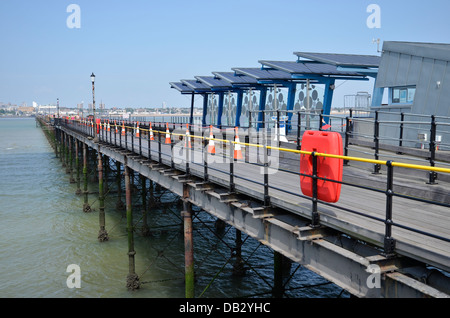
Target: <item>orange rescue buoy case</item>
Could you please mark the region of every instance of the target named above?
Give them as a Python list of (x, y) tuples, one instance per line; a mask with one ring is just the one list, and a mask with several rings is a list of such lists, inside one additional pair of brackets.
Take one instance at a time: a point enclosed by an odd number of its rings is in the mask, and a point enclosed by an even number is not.
[[(304, 151), (338, 155), (342, 155), (343, 149), (342, 142), (342, 138), (340, 134), (336, 132), (318, 131), (305, 131), (302, 138), (301, 150)], [(332, 180), (342, 181), (343, 161), (342, 159), (323, 157), (318, 156), (317, 159), (317, 174), (319, 178), (324, 178)], [(333, 203), (339, 200), (341, 188), (341, 184), (335, 182), (317, 179), (317, 198), (320, 200)], [(305, 154), (301, 154), (300, 165), (300, 173), (313, 176), (313, 160), (312, 155)], [(304, 195), (313, 197), (313, 178), (301, 175), (300, 178), (301, 190)]]

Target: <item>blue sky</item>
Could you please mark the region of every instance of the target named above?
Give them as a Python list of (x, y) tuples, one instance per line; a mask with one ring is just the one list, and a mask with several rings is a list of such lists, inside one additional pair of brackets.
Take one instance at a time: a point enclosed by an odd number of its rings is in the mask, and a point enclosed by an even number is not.
[[(96, 103), (103, 102), (108, 107), (160, 107), (164, 101), (167, 106), (189, 106), (191, 99), (170, 88), (169, 82), (193, 78), (197, 75), (211, 75), (211, 71), (230, 71), (232, 67), (260, 67), (258, 60), (295, 60), (294, 51), (360, 54), (377, 54), (377, 46), (371, 42), (374, 37), (385, 41), (408, 41), (450, 43), (450, 0), (415, 1), (347, 0), (340, 1), (266, 0), (191, 1), (115, 0), (41, 0), (0, 0), (0, 102), (32, 105), (32, 101), (42, 104), (56, 103), (58, 97), (62, 106), (74, 107), (83, 100), (86, 105), (93, 100), (89, 76), (93, 71), (96, 76)], [(353, 94), (361, 90), (371, 92), (372, 83), (345, 82), (336, 89), (332, 106), (340, 106), (344, 94)], [(366, 21), (370, 14), (366, 11), (368, 4), (378, 4), (381, 10), (381, 28), (367, 28)], [(67, 27), (66, 20), (72, 14), (65, 11), (71, 3), (79, 5), (81, 25), (79, 29)]]

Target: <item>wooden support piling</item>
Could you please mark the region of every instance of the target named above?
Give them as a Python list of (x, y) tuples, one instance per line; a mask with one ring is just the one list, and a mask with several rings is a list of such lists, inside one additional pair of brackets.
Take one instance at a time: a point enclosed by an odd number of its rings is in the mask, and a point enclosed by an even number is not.
[(68, 140), (69, 156), (69, 171), (70, 177), (69, 182), (71, 183), (75, 183), (75, 179), (73, 177), (73, 141), (72, 142), (73, 137), (72, 136), (68, 136)]
[(272, 291), (272, 293), (273, 297), (277, 298), (281, 298), (283, 294), (283, 285), (282, 264), (283, 260), (282, 258), (282, 254), (276, 251), (274, 251), (274, 285)]
[(148, 224), (147, 219), (148, 210), (147, 199), (146, 179), (144, 175), (140, 175), (141, 181), (141, 185), (142, 205), (143, 222), (142, 231), (142, 235), (145, 236), (149, 236), (150, 233)]
[(126, 202), (126, 214), (127, 222), (128, 244), (129, 270), (129, 273), (127, 277), (127, 281), (126, 285), (129, 290), (133, 290), (140, 288), (139, 276), (135, 273), (135, 255), (136, 253), (134, 249), (134, 231), (132, 209), (131, 195), (130, 174), (130, 170), (127, 164), (127, 159), (125, 156), (124, 161), (125, 180)]
[(194, 298), (194, 257), (193, 246), (192, 211), (192, 207), (190, 202), (185, 199), (183, 201), (183, 210), (181, 213), (184, 223), (184, 234), (185, 256), (185, 298)]
[(118, 161), (116, 161), (116, 172), (117, 172), (116, 176), (117, 192), (117, 196), (116, 209), (119, 210), (123, 210), (125, 209), (125, 205), (121, 198), (122, 196), (122, 192), (121, 179), (122, 181), (121, 174), (121, 163)]
[(75, 140), (75, 156), (76, 174), (76, 182), (77, 186), (76, 195), (81, 195), (82, 191), (81, 192), (81, 187), (80, 168), (80, 154), (79, 143), (81, 143), (77, 140)]
[(102, 158), (103, 156), (100, 151), (100, 147), (99, 145), (98, 152), (98, 176), (99, 182), (98, 180), (99, 188), (99, 225), (100, 227), (98, 235), (98, 240), (101, 242), (107, 241), (109, 238), (107, 232), (105, 228), (105, 215), (104, 196), (103, 173), (103, 160)]
[(236, 234), (235, 243), (236, 244), (235, 251), (235, 261), (233, 265), (233, 275), (237, 276), (241, 276), (244, 275), (245, 271), (244, 264), (242, 257), (242, 234), (240, 230), (236, 229), (235, 230)]
[(87, 150), (87, 146), (84, 142), (83, 145), (83, 178), (84, 188), (83, 192), (84, 194), (84, 198), (83, 211), (86, 212), (91, 212), (91, 208), (88, 202), (88, 176), (87, 169), (88, 171), (87, 164), (87, 155), (88, 157)]

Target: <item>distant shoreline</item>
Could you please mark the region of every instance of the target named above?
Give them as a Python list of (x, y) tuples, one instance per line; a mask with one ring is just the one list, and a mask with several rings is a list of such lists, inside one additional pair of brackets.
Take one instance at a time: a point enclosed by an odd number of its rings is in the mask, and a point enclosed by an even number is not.
[(33, 116), (0, 116), (0, 119), (24, 119), (29, 118), (27, 119), (34, 118), (35, 118), (34, 114)]

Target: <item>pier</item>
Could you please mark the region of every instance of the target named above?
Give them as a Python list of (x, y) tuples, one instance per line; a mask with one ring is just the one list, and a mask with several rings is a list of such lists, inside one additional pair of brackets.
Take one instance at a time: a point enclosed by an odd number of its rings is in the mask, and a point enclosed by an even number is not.
[[(195, 257), (193, 247), (196, 239), (192, 230), (193, 205), (236, 229), (235, 259), (239, 260), (239, 234), (245, 233), (275, 251), (274, 270), (274, 286), (281, 289), (280, 276), (283, 261), (297, 263), (327, 279), (357, 297), (385, 298), (406, 297), (450, 297), (450, 197), (448, 193), (449, 168), (436, 164), (437, 159), (447, 160), (446, 152), (433, 153), (433, 165), (424, 165), (408, 162), (413, 155), (429, 158), (428, 154), (412, 154), (403, 160), (380, 160), (382, 154), (387, 156), (394, 151), (408, 153), (410, 148), (381, 147), (377, 139), (369, 144), (360, 143), (347, 129), (342, 131), (345, 155), (339, 156), (325, 153), (302, 151), (300, 131), (291, 142), (281, 141), (279, 131), (246, 127), (233, 128), (187, 124), (113, 121), (106, 119), (94, 122), (88, 118), (75, 119), (39, 117), (37, 121), (43, 128), (70, 176), (69, 181), (77, 184), (77, 193), (84, 196), (84, 204), (79, 211), (89, 212), (92, 195), (87, 191), (88, 166), (95, 167), (94, 173), (98, 180), (98, 194), (94, 195), (99, 204), (99, 231), (96, 238), (102, 242), (108, 241), (108, 226), (105, 222), (105, 178), (115, 172), (119, 197), (117, 204), (124, 204), (127, 218), (129, 273), (125, 279), (128, 290), (140, 288), (139, 278), (135, 271), (135, 259), (134, 239), (131, 173), (170, 191), (181, 198), (185, 251), (185, 294), (187, 298), (195, 297)], [(315, 162), (316, 169), (320, 170), (320, 159), (333, 158), (343, 160), (343, 175), (341, 195), (337, 203), (322, 202), (317, 196), (317, 181), (336, 182), (317, 175), (317, 170), (310, 176), (314, 188), (312, 196), (304, 195), (300, 187), (300, 158), (303, 154)], [(365, 155), (369, 150), (376, 149), (375, 158)], [(147, 191), (143, 181), (141, 191)], [(122, 191), (125, 204), (120, 200)]]

